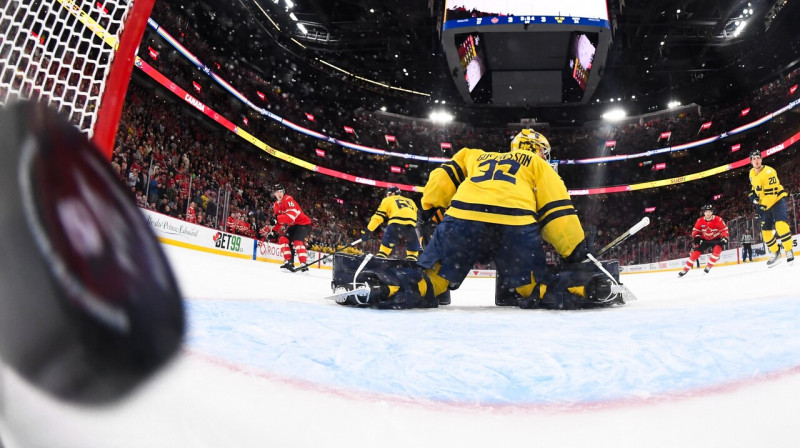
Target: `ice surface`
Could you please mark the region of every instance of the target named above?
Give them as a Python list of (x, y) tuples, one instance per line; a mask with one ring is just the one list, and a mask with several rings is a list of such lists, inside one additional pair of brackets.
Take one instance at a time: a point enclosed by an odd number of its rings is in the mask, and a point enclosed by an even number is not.
[(277, 265), (223, 257), (165, 246), (186, 297), (190, 326), (184, 353), (171, 366), (126, 401), (110, 408), (78, 409), (43, 396), (5, 369), (6, 420), (0, 430), (8, 446), (230, 447), (339, 446), (610, 446), (674, 447), (679, 446), (799, 446), (800, 436), (795, 424), (800, 408), (800, 304), (795, 280), (800, 267), (783, 264), (768, 270), (764, 263), (715, 267), (708, 275), (697, 269), (680, 279), (675, 272), (626, 275), (621, 279), (640, 300), (619, 308), (563, 312), (494, 307), (494, 279), (469, 279), (452, 296), (452, 305), (432, 310), (386, 311), (347, 308), (321, 299), (330, 293), (330, 271), (318, 270), (295, 274), (281, 272)]

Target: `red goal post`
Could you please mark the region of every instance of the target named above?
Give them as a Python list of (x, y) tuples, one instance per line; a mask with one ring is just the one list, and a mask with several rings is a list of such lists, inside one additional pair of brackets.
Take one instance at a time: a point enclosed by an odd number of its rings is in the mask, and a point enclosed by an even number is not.
[(8, 0), (0, 9), (0, 107), (20, 99), (33, 99), (45, 101), (65, 115), (101, 149), (106, 158), (110, 158), (125, 96), (135, 60), (135, 55), (155, 0), (43, 0), (34, 2), (29, 0)]

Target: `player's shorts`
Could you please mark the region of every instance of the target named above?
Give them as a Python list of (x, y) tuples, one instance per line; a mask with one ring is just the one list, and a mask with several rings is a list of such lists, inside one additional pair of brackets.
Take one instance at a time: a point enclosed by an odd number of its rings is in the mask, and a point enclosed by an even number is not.
[(546, 264), (538, 224), (531, 224), (519, 226), (501, 225), (461, 219), (446, 215), (444, 220), (436, 229), (430, 243), (425, 249), (417, 264), (424, 268), (433, 268), (438, 261), (441, 266), (438, 275), (450, 281), (450, 289), (457, 289), (478, 260), (493, 260), (503, 282), (501, 287), (511, 289), (531, 283), (531, 272), (538, 279), (546, 278)]
[(388, 224), (384, 231), (381, 244), (387, 247), (393, 247), (404, 238), (405, 242), (406, 251), (420, 251), (420, 242), (415, 226), (396, 224)]
[(775, 226), (775, 222), (780, 221), (788, 222), (788, 217), (786, 199), (785, 197), (776, 202), (769, 210), (759, 212), (759, 216), (761, 221), (761, 228), (764, 230), (774, 230)]
[(293, 225), (287, 228), (286, 234), (287, 238), (291, 241), (303, 241), (309, 236), (310, 225)]

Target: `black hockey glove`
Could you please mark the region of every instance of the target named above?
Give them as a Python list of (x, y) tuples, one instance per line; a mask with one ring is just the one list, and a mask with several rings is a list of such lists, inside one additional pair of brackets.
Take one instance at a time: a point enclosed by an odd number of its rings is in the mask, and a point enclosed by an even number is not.
[(728, 243), (728, 239), (725, 237), (723, 237), (719, 239), (719, 241), (720, 245), (724, 248), (726, 247)]
[(583, 240), (575, 247), (570, 255), (565, 258), (565, 262), (569, 264), (578, 263), (588, 259), (589, 249), (588, 251), (588, 246), (585, 240)]
[(751, 190), (748, 194), (748, 196), (750, 200), (754, 205), (758, 205), (759, 204), (759, 200), (757, 194), (754, 192), (756, 191)]
[(273, 230), (266, 235), (266, 239), (270, 241), (273, 241), (278, 239), (279, 238), (279, 234), (277, 231)]
[(699, 237), (695, 237), (693, 241), (693, 248), (694, 250), (698, 250), (700, 249), (701, 241), (702, 241), (701, 237), (697, 236)]
[(269, 221), (269, 225), (272, 227), (274, 227), (277, 225), (278, 221), (276, 217), (271, 217)]
[(438, 224), (442, 222), (444, 218), (445, 210), (441, 208), (432, 208), (430, 209), (423, 209), (421, 213), (422, 215), (423, 221), (430, 222)]
[(361, 241), (364, 242), (365, 242), (371, 239), (372, 233), (373, 232), (368, 229), (364, 229), (366, 230), (362, 230), (361, 235)]

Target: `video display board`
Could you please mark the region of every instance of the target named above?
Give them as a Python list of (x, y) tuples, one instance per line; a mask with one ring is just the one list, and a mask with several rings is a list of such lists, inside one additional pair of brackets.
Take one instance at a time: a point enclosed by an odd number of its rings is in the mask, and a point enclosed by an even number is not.
[(442, 28), (442, 42), (455, 85), (467, 103), (515, 107), (519, 106), (528, 107), (569, 103), (584, 104), (590, 100), (599, 80), (611, 40), (608, 9), (604, 0), (565, 0), (554, 2), (527, 0), (446, 0), (444, 22)]

